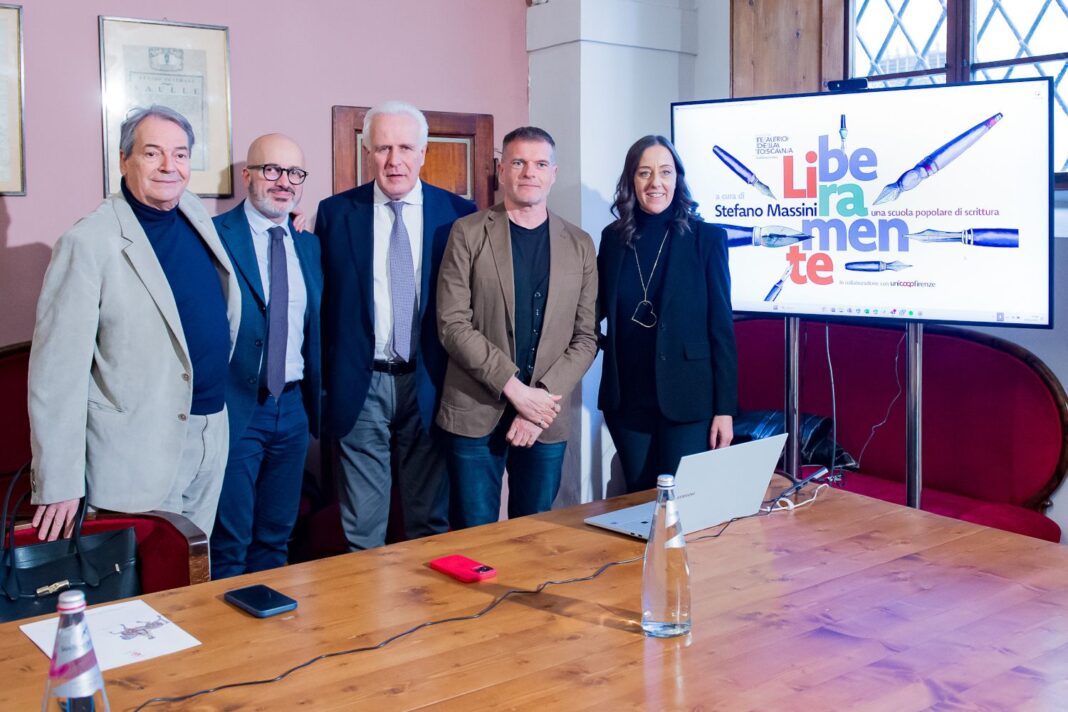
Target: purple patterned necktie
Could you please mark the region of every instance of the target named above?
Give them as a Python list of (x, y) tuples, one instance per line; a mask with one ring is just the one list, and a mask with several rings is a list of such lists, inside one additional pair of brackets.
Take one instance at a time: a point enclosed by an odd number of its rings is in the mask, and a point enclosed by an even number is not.
[(268, 325), (266, 367), (268, 392), (277, 399), (285, 387), (285, 372), (288, 335), (288, 276), (284, 241), (285, 229), (276, 225), (267, 230), (270, 237), (269, 254), (269, 268), (270, 290), (268, 301)]
[(389, 266), (390, 284), (393, 318), (393, 350), (399, 360), (406, 362), (411, 359), (411, 349), (412, 329), (415, 311), (415, 277), (410, 240), (402, 215), (405, 203), (401, 201), (391, 201), (387, 204), (394, 211), (395, 219), (390, 233), (389, 252)]

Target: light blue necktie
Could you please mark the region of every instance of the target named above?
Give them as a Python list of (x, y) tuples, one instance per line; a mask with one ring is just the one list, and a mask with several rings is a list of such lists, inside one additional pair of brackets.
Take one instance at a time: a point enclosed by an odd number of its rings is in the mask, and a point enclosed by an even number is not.
[(393, 319), (393, 350), (399, 360), (406, 362), (411, 359), (412, 331), (415, 313), (415, 278), (412, 253), (408, 232), (403, 219), (404, 201), (391, 201), (387, 203), (394, 212), (395, 218), (391, 231), (389, 246), (389, 263), (390, 285)]

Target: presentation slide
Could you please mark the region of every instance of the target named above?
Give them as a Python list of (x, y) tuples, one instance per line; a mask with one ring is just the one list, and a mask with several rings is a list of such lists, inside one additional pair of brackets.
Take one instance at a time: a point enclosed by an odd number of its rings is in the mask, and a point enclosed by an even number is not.
[(866, 318), (1045, 327), (1051, 326), (1051, 99), (1049, 79), (724, 101), (678, 103), (672, 105), (673, 137), (702, 217), (728, 231), (733, 307), (738, 312), (840, 318)]

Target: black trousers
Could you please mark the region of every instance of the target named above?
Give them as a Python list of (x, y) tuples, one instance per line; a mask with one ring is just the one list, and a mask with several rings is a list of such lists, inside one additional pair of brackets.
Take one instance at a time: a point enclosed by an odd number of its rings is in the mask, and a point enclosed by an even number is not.
[(691, 422), (677, 422), (669, 420), (655, 409), (637, 411), (617, 411), (604, 413), (605, 420), (620, 458), (628, 493), (656, 487), (658, 474), (675, 474), (681, 457), (709, 450), (710, 420)]

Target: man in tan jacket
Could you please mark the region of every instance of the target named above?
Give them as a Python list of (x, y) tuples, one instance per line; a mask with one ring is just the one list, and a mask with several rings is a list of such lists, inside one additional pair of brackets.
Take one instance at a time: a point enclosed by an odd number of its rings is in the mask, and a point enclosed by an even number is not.
[(448, 459), (451, 482), (451, 524), (458, 529), (496, 521), (499, 511), (503, 472), (509, 470), (509, 518), (549, 510), (559, 488), (568, 426), (567, 398), (591, 364), (597, 352), (595, 312), (597, 285), (595, 246), (587, 233), (547, 210), (546, 201), (556, 176), (555, 143), (548, 133), (537, 127), (520, 127), (505, 136), (499, 176), (504, 202), (455, 222), (441, 265), (438, 287), (438, 330), (449, 359), (437, 424), (451, 434)]

